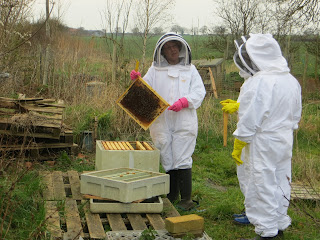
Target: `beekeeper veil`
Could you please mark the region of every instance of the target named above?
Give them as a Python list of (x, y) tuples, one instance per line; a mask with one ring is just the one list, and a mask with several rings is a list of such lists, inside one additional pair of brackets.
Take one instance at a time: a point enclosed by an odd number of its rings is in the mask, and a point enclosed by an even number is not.
[(256, 66), (254, 62), (250, 57), (247, 51), (246, 47), (246, 43), (250, 36), (243, 36), (239, 39), (234, 41), (236, 47), (236, 51), (233, 58), (234, 62), (239, 69), (240, 71), (239, 75), (246, 79), (247, 78), (251, 76), (252, 76), (259, 71), (260, 71), (258, 67)]
[(242, 36), (240, 40), (235, 40), (235, 44), (237, 49), (234, 55), (234, 61), (237, 66), (240, 70), (240, 72), (244, 72), (251, 75), (251, 76), (260, 71), (278, 73), (283, 73), (290, 72), (286, 60), (283, 56), (279, 45), (277, 41), (273, 38), (271, 34), (250, 34), (250, 36)]
[(159, 39), (156, 45), (153, 58), (154, 62), (153, 63), (155, 67), (166, 67), (170, 65), (162, 54), (162, 49), (165, 44), (166, 43), (170, 41), (177, 41), (182, 44), (180, 45), (179, 43), (179, 65), (182, 66), (190, 66), (191, 64), (191, 51), (190, 47), (186, 41), (185, 41), (181, 35), (174, 33), (167, 33), (162, 36)]

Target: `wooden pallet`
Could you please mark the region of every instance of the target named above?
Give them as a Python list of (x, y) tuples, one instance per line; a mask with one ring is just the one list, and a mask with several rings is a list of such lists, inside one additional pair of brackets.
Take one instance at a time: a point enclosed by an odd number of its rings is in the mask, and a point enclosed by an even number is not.
[(302, 184), (303, 183), (291, 183), (291, 200), (303, 200), (301, 199), (309, 200), (320, 200), (320, 188), (314, 188), (310, 186)]
[(51, 99), (32, 98), (22, 99), (18, 99), (0, 98), (0, 133), (2, 134), (18, 136), (30, 136), (40, 138), (48, 138), (59, 139), (63, 122), (63, 114), (65, 106), (59, 104), (55, 104), (55, 100)]
[(106, 231), (131, 231), (144, 230), (151, 226), (156, 230), (165, 230), (164, 219), (167, 217), (181, 216), (167, 198), (163, 198), (164, 206), (164, 210), (162, 214), (110, 214), (106, 213), (100, 214), (94, 214), (89, 211), (89, 200), (84, 198), (80, 191), (80, 177), (78, 172), (74, 171), (63, 172), (59, 171), (50, 172), (44, 171), (40, 173), (47, 188), (43, 193), (43, 197), (46, 202), (46, 216), (48, 224), (48, 229), (52, 239), (79, 239), (80, 235), (84, 239), (106, 239)]

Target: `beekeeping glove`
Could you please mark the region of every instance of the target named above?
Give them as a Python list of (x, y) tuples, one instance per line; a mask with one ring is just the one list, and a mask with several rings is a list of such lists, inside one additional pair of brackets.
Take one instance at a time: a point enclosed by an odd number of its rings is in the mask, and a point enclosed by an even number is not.
[(227, 100), (220, 101), (220, 104), (224, 107), (221, 109), (225, 112), (230, 114), (236, 112), (238, 109), (240, 105), (241, 104), (236, 101), (229, 99), (225, 99)]
[(172, 110), (173, 111), (178, 112), (184, 108), (187, 108), (188, 106), (188, 100), (184, 97), (182, 98), (181, 98), (168, 108), (168, 110)]
[(140, 76), (141, 78), (141, 73), (137, 71), (133, 70), (132, 70), (130, 74), (130, 76), (131, 80), (135, 80), (136, 79)]
[(236, 103), (237, 101), (230, 99), (225, 99), (227, 100), (220, 101), (220, 104), (224, 106), (230, 103)]
[(236, 138), (235, 138), (233, 151), (232, 153), (232, 157), (235, 161), (238, 166), (244, 163), (243, 162), (241, 159), (241, 156), (242, 150), (247, 144), (247, 143), (240, 140)]

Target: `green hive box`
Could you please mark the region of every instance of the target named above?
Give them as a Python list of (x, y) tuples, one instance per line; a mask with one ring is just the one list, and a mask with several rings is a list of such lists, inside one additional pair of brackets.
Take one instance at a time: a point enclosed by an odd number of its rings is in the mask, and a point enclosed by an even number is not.
[(159, 172), (160, 156), (160, 152), (152, 143), (148, 142), (153, 149), (154, 150), (138, 150), (136, 146), (135, 142), (128, 142), (133, 146), (134, 150), (106, 150), (103, 145), (101, 140), (96, 140), (96, 150), (95, 169), (96, 171), (118, 168), (134, 168), (148, 171)]
[(169, 193), (169, 175), (167, 174), (128, 168), (119, 168), (115, 169), (97, 171), (81, 174), (80, 188), (81, 194), (87, 194), (117, 201), (127, 203), (143, 199), (148, 199), (156, 196), (160, 196)]

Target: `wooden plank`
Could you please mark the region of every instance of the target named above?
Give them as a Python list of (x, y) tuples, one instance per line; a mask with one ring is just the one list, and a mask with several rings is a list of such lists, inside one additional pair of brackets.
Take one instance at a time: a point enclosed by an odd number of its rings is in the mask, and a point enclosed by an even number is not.
[(320, 189), (316, 188), (317, 187), (313, 188), (311, 186), (305, 185), (301, 183), (291, 183), (291, 199), (295, 199), (297, 200), (302, 199), (315, 200), (319, 200), (320, 198)]
[(177, 211), (168, 198), (163, 198), (164, 210), (167, 218), (168, 217), (173, 217), (180, 216), (179, 212)]
[(165, 228), (165, 224), (161, 216), (159, 215), (161, 214), (146, 214), (146, 216), (152, 226), (155, 230), (164, 230)]
[(71, 189), (72, 195), (72, 199), (77, 200), (82, 200), (82, 194), (80, 192), (80, 182), (79, 175), (77, 171), (68, 171), (68, 175)]
[(58, 120), (62, 120), (63, 118), (62, 114), (58, 114), (50, 115), (40, 114), (36, 112), (33, 112), (32, 115), (41, 117), (42, 118), (49, 119)]
[(227, 145), (227, 134), (228, 118), (228, 113), (224, 112), (223, 113), (223, 146), (226, 147)]
[[(32, 126), (33, 127), (37, 127), (54, 128), (61, 128), (62, 121), (56, 120), (47, 120), (47, 123), (45, 118), (43, 121), (39, 120), (35, 120), (32, 124), (22, 128), (27, 128)], [(0, 118), (0, 123), (3, 125), (9, 125), (12, 127), (19, 126), (19, 121), (16, 122), (11, 119), (7, 118)], [(32, 120), (32, 117), (31, 118)]]
[(212, 85), (212, 87), (214, 94), (214, 96), (217, 100), (218, 97), (215, 83), (212, 71), (210, 67), (208, 68), (211, 81)]
[(60, 227), (60, 220), (59, 213), (57, 207), (57, 202), (55, 201), (46, 201), (45, 204), (46, 211), (47, 229), (50, 233), (51, 235), (51, 239), (61, 239), (62, 237), (62, 231)]
[(1, 146), (2, 149), (14, 150), (18, 150), (22, 149), (26, 150), (37, 149), (42, 149), (47, 148), (45, 149), (56, 148), (65, 148), (70, 147), (77, 146), (76, 144), (72, 143), (39, 143), (35, 144), (22, 146), (20, 145), (9, 145)]
[(73, 200), (69, 198), (67, 198), (65, 202), (65, 212), (66, 218), (67, 232), (68, 238), (75, 239), (79, 239), (79, 235), (80, 236), (84, 237), (83, 229), (82, 228), (81, 221), (77, 206), (76, 200)]
[[(87, 224), (90, 237), (90, 239), (105, 239), (106, 235), (105, 231), (103, 227), (102, 222), (100, 218), (99, 214), (95, 214), (90, 212), (88, 205), (89, 204), (85, 204), (84, 208), (85, 212), (85, 216)], [(83, 200), (82, 202), (84, 202)]]
[(38, 107), (26, 104), (21, 104), (21, 106), (29, 111), (32, 111), (44, 113), (61, 114), (63, 114), (63, 109), (61, 108), (42, 107)]
[(16, 103), (12, 102), (2, 101), (0, 98), (0, 108), (5, 108), (14, 109), (18, 109), (18, 107)]
[(127, 214), (127, 216), (134, 231), (135, 230), (142, 230), (147, 229), (147, 226), (144, 221), (140, 214)]
[(44, 107), (52, 107), (61, 108), (65, 108), (65, 105), (50, 103), (43, 103), (37, 102), (35, 103), (37, 106)]
[[(59, 139), (60, 137), (61, 136), (56, 136), (51, 133), (31, 133), (27, 134), (27, 132), (13, 132), (10, 130), (1, 130), (0, 128), (0, 133), (3, 134), (7, 135), (20, 136), (24, 136), (28, 135), (35, 138), (42, 138)], [(0, 127), (1, 129), (1, 125), (0, 123)]]
[(54, 199), (57, 200), (63, 200), (67, 197), (66, 196), (64, 185), (62, 173), (61, 171), (54, 171), (52, 174), (53, 185), (54, 191)]
[(53, 200), (54, 198), (54, 192), (53, 185), (52, 176), (51, 172), (47, 171), (42, 171), (39, 173), (42, 178), (42, 182), (44, 183), (46, 187), (43, 192), (43, 196), (44, 200)]
[(127, 229), (120, 214), (107, 214), (107, 218), (109, 222), (110, 228), (111, 226), (112, 231), (126, 231)]

